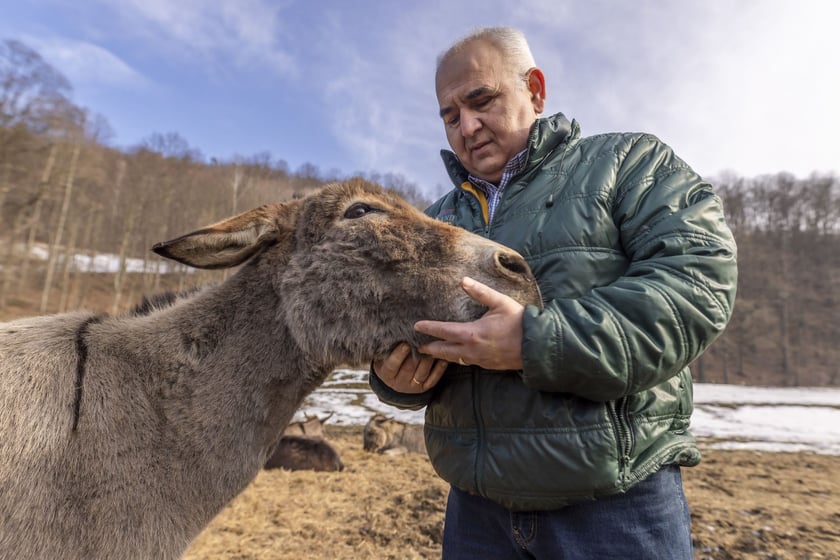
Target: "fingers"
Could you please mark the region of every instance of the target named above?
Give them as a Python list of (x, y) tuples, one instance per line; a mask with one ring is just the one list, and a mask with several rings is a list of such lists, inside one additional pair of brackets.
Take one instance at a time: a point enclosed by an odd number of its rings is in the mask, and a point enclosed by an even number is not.
[(429, 375), (422, 384), (424, 391), (431, 389), (439, 382), (446, 370), (449, 363), (443, 360), (435, 360), (433, 366)]
[[(476, 343), (477, 332), (473, 327), (476, 322), (468, 323), (446, 322), (422, 320), (415, 323), (415, 330), (438, 339), (466, 346)], [(519, 305), (511, 298), (469, 277), (463, 277), (461, 284), (463, 289), (472, 299), (488, 308), (485, 317), (507, 312), (511, 305), (515, 308)], [(428, 352), (439, 357), (453, 357), (442, 353), (446, 349), (442, 347), (436, 347), (437, 352)], [(426, 352), (430, 345), (422, 346), (421, 351)], [(455, 361), (457, 362), (458, 356), (454, 355)]]
[(469, 277), (464, 277), (460, 283), (467, 295), (477, 302), (491, 309), (505, 304), (511, 298), (493, 289), (488, 286)]
[(393, 390), (404, 393), (420, 393), (430, 389), (436, 385), (444, 373), (448, 363), (476, 364), (489, 369), (521, 369), (521, 351), (519, 344), (521, 337), (522, 306), (507, 296), (469, 277), (463, 277), (461, 285), (467, 295), (489, 309), (480, 320), (464, 323), (429, 321), (418, 321), (415, 325), (415, 331), (431, 336), (436, 340), (420, 347), (424, 357), (416, 356), (407, 343), (400, 343), (386, 358), (373, 362), (374, 371), (381, 380)]
[[(464, 365), (470, 362), (467, 355), (468, 347), (460, 342), (438, 341), (434, 341), (420, 347), (420, 351), (424, 353), (437, 358), (446, 362)], [(449, 340), (453, 340), (451, 337)]]
[(374, 362), (374, 370), (379, 378), (384, 381), (388, 381), (396, 379), (407, 358), (411, 355), (411, 347), (406, 343), (399, 343), (385, 359)]
[(431, 389), (439, 380), (446, 367), (447, 363), (428, 356), (414, 358), (409, 358), (406, 362), (411, 364), (404, 368), (395, 380), (393, 388), (399, 392), (408, 393), (420, 393)]
[(418, 321), (415, 325), (415, 330), (437, 339), (421, 346), (419, 350), (425, 354), (453, 363), (478, 365), (486, 369), (501, 370), (517, 370), (522, 368), (521, 349), (524, 308), (521, 304), (503, 294), (468, 277), (462, 279), (462, 287), (470, 297), (488, 308), (485, 314), (475, 321), (463, 323), (430, 321)]
[(396, 391), (403, 393), (419, 393), (431, 389), (440, 379), (447, 364), (428, 356), (416, 356), (408, 344), (401, 343), (386, 358), (374, 362), (373, 367), (376, 374), (387, 386)]
[[(469, 323), (446, 322), (425, 320), (422, 320), (415, 323), (415, 331), (429, 335), (437, 339), (455, 342), (463, 344), (469, 342), (473, 334), (473, 330), (468, 327)], [(426, 354), (426, 348), (432, 344), (426, 344), (419, 349)]]

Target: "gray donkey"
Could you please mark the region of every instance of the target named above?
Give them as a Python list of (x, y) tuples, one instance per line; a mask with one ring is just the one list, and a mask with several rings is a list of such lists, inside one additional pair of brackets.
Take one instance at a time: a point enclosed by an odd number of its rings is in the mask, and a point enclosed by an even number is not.
[(387, 353), (399, 340), (422, 343), (412, 326), (418, 319), (465, 321), (477, 318), (484, 310), (458, 287), (465, 274), (504, 292), (522, 303), (540, 303), (537, 288), (526, 262), (518, 254), (472, 234), (427, 217), (393, 194), (361, 181), (331, 185), (306, 198), (260, 207), (154, 247), (158, 254), (200, 268), (242, 267), (228, 280), (140, 315), (117, 317), (78, 312), (0, 323), (0, 559), (176, 559), (219, 511), (257, 476), (302, 400), (339, 364), (363, 363)]

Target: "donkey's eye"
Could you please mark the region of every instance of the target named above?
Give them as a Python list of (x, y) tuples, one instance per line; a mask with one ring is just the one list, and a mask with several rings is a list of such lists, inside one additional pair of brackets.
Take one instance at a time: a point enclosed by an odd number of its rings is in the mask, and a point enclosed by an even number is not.
[(356, 203), (352, 205), (345, 211), (344, 216), (345, 219), (357, 219), (363, 217), (369, 213), (380, 211), (364, 203)]

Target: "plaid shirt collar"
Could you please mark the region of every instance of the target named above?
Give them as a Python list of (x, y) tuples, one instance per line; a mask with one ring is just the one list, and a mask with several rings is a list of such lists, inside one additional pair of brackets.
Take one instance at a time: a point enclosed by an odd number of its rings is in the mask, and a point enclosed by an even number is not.
[(498, 185), (494, 184), (470, 174), (468, 178), (471, 184), (483, 192), (487, 199), (489, 220), (491, 220), (500, 201), (504, 190), (512, 178), (524, 169), (527, 159), (527, 147), (511, 158), (511, 159), (506, 165)]

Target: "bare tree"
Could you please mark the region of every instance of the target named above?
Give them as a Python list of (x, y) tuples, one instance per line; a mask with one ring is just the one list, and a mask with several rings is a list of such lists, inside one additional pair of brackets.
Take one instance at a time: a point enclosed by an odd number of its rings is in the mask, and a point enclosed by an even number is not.
[(124, 227), (119, 248), (118, 259), (118, 267), (114, 277), (114, 295), (112, 303), (111, 312), (116, 314), (120, 309), (121, 301), (126, 287), (127, 273), (127, 261), (129, 256), (130, 244), (133, 237), (138, 219), (138, 215), (142, 212), (145, 200), (142, 194), (143, 189), (141, 187), (140, 193), (134, 197), (134, 202), (128, 205), (128, 214), (125, 218)]
[(17, 288), (19, 292), (28, 283), (29, 265), (31, 260), (41, 216), (41, 210), (49, 191), (51, 178), (55, 164), (58, 146), (54, 142), (50, 147), (49, 154), (41, 175), (37, 193), (37, 198), (33, 206), (32, 213), (29, 220), (28, 233), (20, 267)]
[(60, 251), (60, 247), (63, 240), (64, 230), (69, 211), (78, 159), (81, 148), (78, 143), (74, 145), (67, 177), (65, 184), (62, 204), (57, 224), (53, 236), (53, 240), (51, 244), (43, 290), (39, 309), (42, 314), (46, 312), (55, 269)]
[[(71, 90), (70, 84), (64, 76), (41, 58), (38, 53), (21, 42), (14, 40), (5, 40), (0, 43), (0, 160), (7, 171), (14, 154), (29, 149), (27, 140), (31, 138), (28, 133), (43, 134), (49, 132), (55, 114), (65, 112), (70, 104), (67, 97)], [(9, 185), (5, 181), (0, 187), (0, 197)]]

